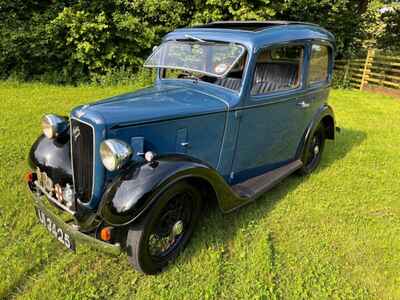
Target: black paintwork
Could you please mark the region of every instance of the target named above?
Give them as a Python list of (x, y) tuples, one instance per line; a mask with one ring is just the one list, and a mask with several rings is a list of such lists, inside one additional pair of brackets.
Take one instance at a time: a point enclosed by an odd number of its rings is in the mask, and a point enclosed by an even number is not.
[(58, 183), (64, 185), (68, 183), (72, 185), (72, 175), (70, 151), (70, 139), (68, 134), (65, 134), (55, 139), (49, 139), (43, 135), (39, 136), (31, 148), (29, 155), (29, 165), (34, 171), (38, 166), (42, 172), (44, 171), (52, 179), (54, 183)]
[(189, 156), (181, 155), (169, 155), (158, 157), (156, 161), (149, 163), (135, 164), (124, 170), (118, 177), (114, 179), (105, 192), (100, 205), (100, 213), (107, 223), (114, 225), (124, 225), (135, 220), (156, 200), (157, 196), (174, 183), (180, 180), (188, 179), (193, 180), (198, 180), (209, 184), (215, 192), (220, 206), (223, 211), (227, 211), (247, 203), (250, 199), (242, 198), (235, 194), (223, 178), (213, 168), (202, 162)]
[[(45, 172), (52, 180), (55, 185), (57, 183), (64, 187), (67, 183), (71, 185), (73, 184), (73, 180), (71, 164), (70, 145), (70, 138), (68, 133), (64, 133), (63, 135), (54, 139), (49, 139), (43, 135), (38, 138), (31, 148), (28, 160), (30, 166), (34, 172), (38, 166), (42, 172)], [(75, 217), (79, 224), (82, 231), (92, 228), (96, 222), (95, 217), (95, 212), (76, 202), (76, 213)], [(28, 183), (32, 192), (35, 188), (32, 183)]]
[(333, 140), (335, 137), (335, 119), (333, 109), (328, 104), (324, 104), (316, 113), (304, 134), (296, 153), (296, 159), (301, 159), (302, 155), (307, 144), (313, 132), (321, 122), (327, 127), (326, 138)]

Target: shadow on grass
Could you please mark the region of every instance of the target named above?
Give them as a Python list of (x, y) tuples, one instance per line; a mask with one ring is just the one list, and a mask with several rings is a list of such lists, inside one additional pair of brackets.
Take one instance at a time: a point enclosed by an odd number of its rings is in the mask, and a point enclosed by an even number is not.
[[(196, 255), (196, 252), (200, 250), (196, 245), (203, 245), (210, 246), (214, 243), (222, 244), (226, 248), (237, 232), (242, 229), (253, 220), (260, 219), (271, 211), (280, 200), (284, 198), (287, 194), (296, 189), (298, 185), (309, 179), (306, 177), (302, 177), (294, 174), (283, 181), (271, 190), (258, 198), (256, 201), (229, 214), (221, 214), (216, 204), (212, 205), (212, 209), (208, 209), (199, 223), (193, 241), (189, 247), (192, 255)], [(341, 160), (354, 148), (358, 147), (367, 137), (367, 133), (357, 130), (344, 128), (338, 133), (334, 142), (328, 140), (325, 145), (324, 154), (320, 165), (314, 174), (319, 173), (333, 164)], [(268, 241), (273, 250), (273, 237), (268, 236)], [(183, 262), (188, 259), (187, 255)], [(275, 259), (271, 257), (272, 261)]]

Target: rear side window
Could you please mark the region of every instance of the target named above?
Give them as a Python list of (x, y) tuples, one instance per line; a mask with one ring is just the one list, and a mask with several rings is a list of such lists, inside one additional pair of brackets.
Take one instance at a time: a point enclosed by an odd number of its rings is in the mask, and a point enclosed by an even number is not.
[(301, 68), (303, 61), (304, 48), (301, 44), (281, 47), (264, 49), (258, 54), (256, 64), (251, 92), (252, 95), (260, 95), (272, 92), (288, 90), (300, 87), (301, 77)]
[(309, 68), (308, 82), (311, 84), (328, 80), (329, 57), (329, 49), (327, 46), (314, 44), (312, 47)]

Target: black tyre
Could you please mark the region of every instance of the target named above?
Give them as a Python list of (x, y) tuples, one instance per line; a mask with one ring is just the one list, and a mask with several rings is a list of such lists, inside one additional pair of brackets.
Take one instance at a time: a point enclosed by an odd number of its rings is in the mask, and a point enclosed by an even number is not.
[(191, 236), (200, 214), (202, 201), (200, 192), (193, 186), (185, 182), (179, 182), (168, 189), (158, 198), (152, 208), (141, 222), (130, 227), (127, 236), (127, 247), (128, 259), (135, 269), (146, 274), (154, 274), (158, 273), (172, 260), (178, 255), (180, 251), (184, 248)]
[(303, 167), (298, 171), (302, 175), (307, 175), (313, 172), (318, 166), (321, 160), (322, 154), (324, 149), (325, 141), (325, 132), (324, 128), (320, 124), (312, 134), (311, 138), (308, 140), (303, 152), (301, 159), (303, 163)]

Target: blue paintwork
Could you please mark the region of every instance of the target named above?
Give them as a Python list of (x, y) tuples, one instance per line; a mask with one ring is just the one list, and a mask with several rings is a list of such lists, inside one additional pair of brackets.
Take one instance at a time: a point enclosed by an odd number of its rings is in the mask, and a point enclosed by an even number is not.
[[(319, 108), (325, 104), (329, 91), (331, 75), (327, 81), (316, 86), (307, 86), (307, 70), (311, 42), (316, 41), (325, 43), (334, 48), (334, 36), (327, 31), (317, 26), (301, 25), (283, 25), (256, 32), (224, 29), (213, 29), (197, 28), (179, 29), (165, 36), (163, 40), (184, 39), (187, 33), (203, 39), (240, 43), (246, 47), (248, 55), (241, 91), (237, 92), (209, 83), (183, 79), (175, 80), (157, 79), (153, 86), (136, 92), (122, 95), (77, 108), (71, 112), (71, 116), (91, 124), (95, 128), (96, 142), (95, 148), (99, 149), (100, 142), (107, 138), (118, 138), (130, 143), (133, 137), (144, 137), (143, 151), (152, 150), (159, 154), (184, 154), (203, 161), (214, 169), (230, 184), (242, 181), (293, 160), (307, 128), (316, 115)], [(257, 51), (264, 47), (301, 41), (305, 47), (304, 68), (302, 72), (302, 84), (299, 89), (286, 92), (273, 93), (263, 96), (250, 96), (250, 90)], [(95, 161), (95, 186), (93, 198), (87, 205), (91, 208), (96, 208), (101, 198), (106, 183), (118, 174), (106, 172), (97, 154)], [(312, 105), (307, 111), (298, 109), (297, 103), (303, 99)], [(189, 142), (189, 147), (182, 147), (181, 142)], [(334, 62), (330, 62), (330, 74)]]
[(94, 148), (96, 149), (95, 153), (94, 162), (94, 180), (93, 195), (92, 200), (88, 203), (82, 203), (82, 206), (86, 206), (90, 208), (95, 208), (100, 200), (103, 192), (105, 179), (106, 177), (106, 172), (101, 160), (99, 152), (101, 142), (106, 139), (106, 126), (105, 120), (102, 115), (97, 112), (93, 111), (88, 111), (83, 115), (77, 115), (76, 112), (78, 110), (74, 110), (71, 114), (71, 118), (78, 119), (84, 122), (91, 125), (94, 129), (94, 142), (95, 140)]
[(85, 114), (86, 111), (99, 113), (103, 117), (108, 128), (116, 126), (131, 126), (143, 123), (147, 123), (169, 119), (175, 119), (181, 117), (188, 117), (203, 114), (207, 114), (226, 111), (228, 107), (225, 101), (205, 91), (194, 88), (193, 83), (188, 86), (183, 85), (178, 82), (167, 84), (158, 84), (148, 88), (135, 92), (125, 94), (91, 104), (85, 107), (73, 112), (73, 115)]

